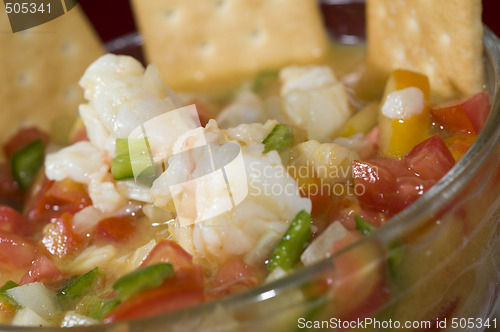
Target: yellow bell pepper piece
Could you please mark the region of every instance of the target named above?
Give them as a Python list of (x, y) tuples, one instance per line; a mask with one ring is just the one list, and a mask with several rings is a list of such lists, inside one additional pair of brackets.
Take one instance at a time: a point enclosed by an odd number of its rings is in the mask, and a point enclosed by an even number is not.
[[(380, 149), (383, 155), (400, 158), (411, 150), (414, 146), (423, 141), (430, 136), (429, 131), (431, 125), (430, 108), (430, 88), (427, 76), (407, 70), (394, 70), (389, 78), (382, 101), (379, 107), (380, 145)], [(425, 105), (422, 112), (407, 119), (391, 119), (382, 114), (381, 109), (386, 100), (388, 94), (392, 92), (404, 89), (410, 87), (414, 87), (418, 88), (423, 92), (425, 100)]]

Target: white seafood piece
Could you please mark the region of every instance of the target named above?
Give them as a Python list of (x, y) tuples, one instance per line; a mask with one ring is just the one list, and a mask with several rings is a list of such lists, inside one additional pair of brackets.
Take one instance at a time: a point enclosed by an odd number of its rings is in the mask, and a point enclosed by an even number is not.
[(101, 150), (91, 143), (87, 141), (82, 141), (62, 149), (57, 152), (47, 155), (45, 162), (45, 170), (47, 177), (51, 180), (60, 181), (69, 178), (77, 182), (89, 185), (90, 181), (91, 181), (90, 176), (95, 173), (100, 172), (102, 165), (103, 167), (104, 154)]
[(269, 134), (278, 123), (278, 121), (274, 120), (267, 120), (265, 124), (255, 123), (245, 124), (241, 124), (236, 127), (232, 128), (228, 128), (226, 131), (230, 139), (246, 143), (247, 144), (252, 144), (261, 143)]
[(315, 140), (310, 140), (305, 142), (298, 144), (292, 148), (291, 155), (291, 160), (288, 166), (289, 171), (295, 178), (307, 176), (308, 177), (314, 176), (320, 178), (323, 184), (333, 185), (338, 182), (344, 182), (352, 178), (351, 163), (354, 160), (359, 159), (358, 153), (352, 149), (332, 143), (321, 143)]
[[(311, 211), (311, 201), (300, 196), (296, 182), (288, 174), (281, 162), (279, 155), (274, 151), (263, 154), (263, 145), (257, 142), (262, 139), (247, 136), (239, 142), (231, 141), (228, 132), (218, 129), (215, 121), (211, 121), (205, 130), (205, 139), (208, 144), (212, 143), (210, 150), (190, 150), (183, 154), (174, 154), (169, 160), (167, 169), (153, 185), (152, 191), (155, 205), (167, 209), (171, 208), (174, 200), (178, 216), (178, 223), (171, 231), (174, 238), (195, 257), (202, 257), (210, 262), (217, 263), (223, 262), (229, 255), (244, 255), (257, 245), (258, 241), (271, 230), (277, 234), (275, 241), (277, 242), (297, 213), (302, 210)], [(238, 159), (235, 149), (239, 150), (241, 163), (232, 169), (228, 165)], [(217, 177), (216, 171), (223, 168), (226, 170), (227, 183), (224, 177)], [(265, 131), (272, 131), (273, 123), (269, 122)], [(173, 188), (173, 183), (182, 183), (186, 185)], [(177, 147), (186, 145), (176, 142)], [(232, 191), (228, 197), (227, 187)], [(265, 134), (256, 130), (261, 137)]]
[[(90, 65), (80, 81), (80, 85), (84, 90), (84, 95), (88, 103), (80, 107), (80, 113), (84, 121), (90, 139), (95, 145), (107, 150), (112, 155), (114, 151), (108, 142), (118, 138), (126, 138), (136, 128), (140, 126), (146, 121), (176, 108), (168, 90), (159, 77), (156, 67), (150, 66), (145, 70), (139, 62), (131, 57), (108, 54), (103, 56)], [(106, 133), (103, 129), (107, 131), (109, 137), (103, 137)]]
[(280, 70), (280, 79), (282, 84), (280, 93), (283, 101), (283, 108), (290, 122), (294, 125), (307, 130), (310, 138), (322, 141), (333, 138), (337, 130), (341, 128), (348, 119), (351, 113), (348, 103), (348, 96), (344, 86), (335, 76), (332, 70), (326, 66), (292, 66)]
[(243, 90), (238, 95), (235, 101), (220, 112), (216, 119), (221, 129), (222, 128), (228, 128), (236, 126), (243, 123), (253, 123), (262, 121), (264, 117), (264, 105), (258, 95), (249, 90)]

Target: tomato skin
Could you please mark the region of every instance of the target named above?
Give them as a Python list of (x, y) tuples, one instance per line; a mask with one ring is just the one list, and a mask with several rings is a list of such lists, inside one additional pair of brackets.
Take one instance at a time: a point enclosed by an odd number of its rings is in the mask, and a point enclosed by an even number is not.
[(255, 269), (245, 264), (240, 256), (233, 256), (227, 260), (215, 276), (212, 282), (212, 288), (209, 292), (210, 299), (218, 298), (232, 294), (258, 285), (260, 280)]
[(19, 235), (28, 237), (32, 235), (35, 231), (35, 227), (33, 223), (25, 217), (20, 214), (19, 212), (8, 206), (0, 206), (0, 230), (6, 231), (12, 233)]
[(424, 179), (419, 177), (408, 169), (403, 161), (392, 158), (375, 158), (366, 162), (354, 161), (352, 166), (355, 185), (361, 185), (365, 192), (359, 194), (358, 198), (363, 209), (382, 212), (389, 216), (399, 212), (411, 204), (426, 192), (435, 182), (435, 180)]
[(74, 231), (72, 225), (72, 215), (64, 212), (60, 217), (44, 227), (43, 234), (42, 243), (51, 254), (60, 258), (72, 254), (81, 248), (82, 244), (81, 240)]
[(129, 215), (124, 216), (116, 216), (105, 218), (99, 221), (94, 232), (97, 237), (110, 241), (121, 243), (128, 241), (136, 230), (133, 217)]
[(28, 201), (25, 214), (32, 220), (44, 225), (59, 217), (64, 213), (74, 214), (92, 203), (83, 185), (68, 179), (58, 182), (49, 180), (43, 175), (39, 185), (35, 185)]
[(448, 102), (434, 107), (432, 108), (431, 113), (436, 120), (448, 131), (456, 133), (468, 133), (479, 134), (484, 125), (485, 124), (491, 108), (487, 92), (482, 92), (475, 95)]
[(432, 180), (437, 181), (447, 173), (455, 164), (455, 159), (440, 136), (436, 135), (424, 141), (416, 146), (407, 154), (402, 158), (406, 166), (422, 178), (426, 180)]
[(206, 106), (201, 100), (197, 98), (194, 98), (188, 102), (187, 105), (189, 105), (194, 104), (196, 108), (197, 112), (197, 114), (192, 115), (198, 118), (199, 118), (201, 126), (205, 127), (211, 117), (210, 116), (210, 112)]
[(13, 136), (9, 140), (3, 147), (6, 157), (10, 160), (11, 156), (18, 150), (23, 147), (36, 140), (41, 139), (45, 146), (47, 146), (50, 140), (49, 135), (45, 133), (36, 127), (28, 127), (20, 130)]
[(10, 267), (18, 269), (23, 269), (28, 267), (34, 259), (37, 251), (35, 245), (28, 240), (22, 237), (12, 233), (0, 230), (0, 263), (3, 263)]
[(18, 184), (14, 179), (11, 172), (9, 164), (0, 164), (0, 204), (4, 204), (13, 207), (17, 209), (21, 209), (23, 204), (24, 197), (24, 193), (20, 188)]
[(44, 255), (41, 255), (33, 262), (30, 268), (20, 280), (19, 285), (22, 285), (34, 282), (43, 281), (43, 282), (52, 281), (61, 281), (64, 277), (63, 273), (59, 270), (51, 260)]
[(162, 285), (156, 288), (145, 291), (131, 297), (120, 304), (105, 316), (103, 320), (104, 323), (133, 319), (142, 318), (178, 310), (204, 302), (203, 287), (203, 272), (201, 267), (197, 266), (189, 271), (183, 271), (178, 273), (172, 278), (166, 279)]
[(191, 270), (196, 266), (193, 262), (192, 256), (182, 248), (179, 244), (174, 241), (168, 240), (160, 240), (141, 264), (141, 267), (149, 265), (163, 262), (172, 264), (176, 273), (182, 271), (187, 271)]

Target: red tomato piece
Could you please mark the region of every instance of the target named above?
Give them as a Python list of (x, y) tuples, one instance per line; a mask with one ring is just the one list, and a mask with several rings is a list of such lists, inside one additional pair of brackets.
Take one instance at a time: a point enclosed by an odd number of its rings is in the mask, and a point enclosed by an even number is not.
[(21, 279), (19, 283), (21, 285), (40, 281), (47, 282), (61, 281), (64, 277), (63, 273), (59, 270), (51, 260), (44, 255), (41, 255), (33, 262), (30, 268)]
[(358, 198), (364, 208), (381, 212), (390, 215), (401, 211), (420, 197), (434, 184), (435, 180), (427, 180), (419, 177), (407, 169), (404, 163), (400, 160), (389, 158), (377, 158), (367, 161), (369, 162), (354, 161), (352, 165), (354, 180), (356, 186), (360, 186), (357, 190)]
[(3, 263), (13, 268), (23, 269), (28, 267), (34, 259), (37, 251), (35, 245), (28, 240), (20, 236), (4, 231), (0, 230), (0, 263)]
[(82, 209), (86, 206), (90, 205), (91, 201), (87, 194), (83, 185), (69, 180), (65, 180), (60, 182), (50, 181), (44, 176), (39, 184), (33, 186), (33, 191), (29, 194), (28, 198), (26, 213), (29, 219), (34, 220), (42, 224), (47, 224), (52, 220), (58, 218), (64, 213), (74, 214)]
[(104, 323), (133, 319), (142, 318), (174, 311), (178, 310), (204, 302), (203, 289), (203, 270), (198, 266), (188, 271), (177, 272), (175, 277), (166, 279), (162, 285), (156, 288), (145, 291), (131, 297), (120, 304), (105, 316), (103, 320)]
[(176, 272), (188, 270), (192, 270), (195, 266), (192, 259), (192, 256), (182, 248), (179, 244), (174, 241), (168, 240), (160, 240), (156, 245), (142, 263), (140, 267), (163, 262), (172, 264)]
[(80, 209), (91, 204), (92, 203), (84, 185), (80, 183), (74, 181), (70, 179), (66, 179), (64, 180), (55, 182), (50, 186), (45, 194), (47, 201), (55, 205), (62, 205), (71, 204), (79, 207)]
[(6, 206), (0, 206), (0, 230), (7, 231), (11, 233), (23, 236), (30, 236), (34, 233), (35, 229), (34, 224), (30, 220), (23, 216), (17, 211), (10, 207)]
[(489, 98), (487, 92), (482, 92), (475, 95), (446, 103), (437, 106), (432, 109), (431, 113), (436, 120), (447, 130), (453, 132), (461, 132), (478, 134), (484, 126), (490, 111), (490, 107)]
[(95, 230), (95, 234), (100, 238), (116, 242), (125, 242), (131, 238), (133, 234), (136, 230), (133, 217), (129, 215), (124, 216), (115, 216), (106, 218), (101, 220), (97, 225)]
[(214, 277), (212, 286), (213, 288), (210, 292), (211, 297), (216, 298), (229, 295), (258, 285), (260, 281), (255, 269), (245, 264), (241, 258), (237, 256), (233, 256), (224, 264)]
[(15, 208), (22, 208), (24, 195), (22, 191), (17, 183), (12, 176), (12, 174), (9, 165), (5, 164), (0, 164), (0, 204), (3, 204), (11, 206)]
[(20, 130), (13, 136), (9, 140), (4, 146), (4, 153), (9, 160), (13, 154), (18, 150), (22, 148), (32, 142), (36, 140), (41, 139), (46, 147), (50, 140), (50, 136), (39, 129), (35, 127), (30, 127), (28, 128), (24, 128)]
[(477, 135), (471, 134), (458, 134), (444, 139), (444, 141), (447, 146), (455, 159), (456, 162), (458, 162), (473, 144), (477, 137)]
[(80, 249), (82, 245), (82, 241), (81, 240), (74, 231), (72, 225), (72, 215), (64, 212), (60, 217), (53, 221), (44, 228), (43, 233), (42, 243), (51, 254), (59, 257), (63, 257), (73, 253)]
[(455, 164), (455, 159), (440, 136), (435, 135), (415, 146), (410, 152), (403, 156), (403, 160), (407, 167), (424, 179), (437, 181), (447, 173)]

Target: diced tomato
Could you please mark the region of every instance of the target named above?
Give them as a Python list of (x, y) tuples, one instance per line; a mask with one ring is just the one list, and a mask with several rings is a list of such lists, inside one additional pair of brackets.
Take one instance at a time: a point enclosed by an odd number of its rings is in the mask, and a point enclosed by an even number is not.
[(35, 227), (33, 223), (17, 211), (10, 207), (6, 206), (0, 206), (0, 230), (6, 231), (12, 233), (23, 236), (30, 236), (35, 232)]
[(485, 124), (490, 111), (490, 107), (489, 98), (487, 92), (482, 92), (475, 95), (457, 100), (445, 103), (432, 108), (431, 113), (436, 120), (447, 130), (451, 132), (457, 133), (461, 132), (479, 134), (484, 125)]
[(310, 199), (312, 204), (312, 208), (311, 215), (316, 216), (320, 215), (328, 210), (330, 202), (330, 187), (322, 184), (322, 180), (318, 178), (314, 177), (309, 177), (305, 178), (298, 178), (299, 191), (300, 195)]
[(37, 251), (35, 245), (28, 240), (20, 236), (1, 230), (0, 231), (0, 263), (6, 264), (10, 267), (21, 269), (26, 268), (29, 266), (35, 257)]
[(72, 225), (72, 215), (64, 212), (60, 217), (53, 221), (44, 228), (43, 233), (42, 243), (51, 254), (59, 257), (63, 257), (73, 253), (80, 249), (82, 245), (82, 241), (81, 240), (74, 231)]
[(64, 180), (55, 182), (51, 185), (45, 194), (47, 200), (50, 204), (57, 205), (62, 205), (71, 204), (79, 207), (80, 209), (91, 204), (92, 203), (84, 185), (80, 183), (74, 181), (70, 179), (64, 179)]
[(0, 164), (0, 204), (4, 204), (16, 208), (22, 208), (24, 195), (22, 191), (17, 183), (12, 176), (12, 174), (9, 165), (5, 164)]
[(38, 184), (32, 187), (32, 191), (29, 195), (26, 211), (28, 218), (36, 221), (42, 224), (46, 224), (52, 220), (59, 217), (64, 213), (74, 214), (82, 209), (86, 206), (90, 205), (91, 201), (83, 185), (70, 180), (65, 180), (57, 182), (48, 180), (44, 175)]
[(35, 127), (31, 127), (27, 128), (24, 128), (20, 130), (12, 137), (9, 140), (4, 146), (4, 153), (9, 160), (16, 151), (34, 141), (40, 139), (42, 140), (45, 146), (47, 146), (50, 140), (49, 135), (43, 132), (39, 129)]
[(421, 178), (406, 168), (405, 164), (399, 160), (391, 158), (374, 158), (367, 162), (355, 161), (352, 164), (353, 173), (355, 184), (364, 190), (357, 192), (358, 198), (364, 208), (383, 212), (390, 215), (399, 212), (419, 198), (433, 185), (435, 181)]
[(46, 282), (54, 282), (61, 281), (64, 277), (63, 273), (59, 270), (51, 260), (44, 255), (41, 255), (33, 262), (30, 268), (21, 279), (19, 283), (21, 285), (39, 281)]
[(416, 146), (407, 154), (402, 158), (407, 167), (424, 179), (437, 181), (447, 173), (455, 164), (455, 159), (440, 136), (436, 135), (424, 141)]
[(160, 240), (145, 259), (140, 266), (145, 266), (149, 265), (163, 262), (172, 264), (176, 272), (188, 270), (192, 270), (195, 266), (193, 262), (192, 256), (182, 248), (179, 244), (174, 241), (168, 240)]
[(116, 242), (125, 242), (131, 238), (136, 229), (133, 217), (129, 215), (123, 216), (115, 216), (106, 218), (99, 221), (96, 227), (95, 231), (95, 235), (100, 238)]
[(163, 284), (159, 287), (142, 292), (126, 300), (120, 304), (105, 316), (103, 320), (104, 323), (133, 319), (142, 318), (178, 310), (204, 302), (203, 289), (203, 270), (198, 266), (188, 271), (176, 272), (176, 276), (166, 279)]
[[(387, 301), (389, 293), (385, 281), (387, 279), (384, 252), (383, 248), (379, 244), (374, 241), (366, 241), (356, 247), (337, 255), (333, 258), (336, 273), (335, 277), (333, 302), (338, 311), (336, 316), (344, 320), (351, 320), (362, 319), (376, 313), (379, 308)], [(343, 238), (333, 243), (332, 249), (332, 253), (336, 252), (360, 239), (363, 235), (356, 231), (350, 231)]]
[(471, 134), (459, 134), (443, 139), (447, 147), (448, 147), (456, 162), (458, 162), (473, 144), (477, 137), (477, 135)]
[(256, 269), (245, 264), (241, 258), (237, 256), (234, 256), (228, 259), (214, 277), (211, 290), (209, 292), (211, 298), (217, 298), (235, 293), (258, 285), (260, 281)]

